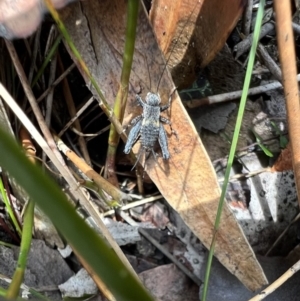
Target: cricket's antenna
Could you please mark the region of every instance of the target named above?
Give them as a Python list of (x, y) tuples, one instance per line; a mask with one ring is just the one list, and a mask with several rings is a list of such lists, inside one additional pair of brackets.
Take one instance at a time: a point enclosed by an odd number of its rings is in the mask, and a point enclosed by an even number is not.
[(170, 60), (172, 54), (178, 42), (180, 36), (182, 35), (183, 31), (190, 20), (191, 17), (194, 12), (195, 9), (198, 3), (201, 1), (197, 0), (195, 5), (189, 17), (186, 21), (180, 32), (176, 41), (172, 47), (171, 51), (168, 58), (167, 59), (163, 70), (158, 82), (157, 89), (156, 93), (158, 93), (158, 90), (164, 73)]
[(147, 57), (145, 56), (146, 63), (147, 67), (149, 80), (150, 84), (150, 91), (149, 89), (150, 93), (152, 89), (152, 84), (151, 79), (149, 67), (147, 60)]

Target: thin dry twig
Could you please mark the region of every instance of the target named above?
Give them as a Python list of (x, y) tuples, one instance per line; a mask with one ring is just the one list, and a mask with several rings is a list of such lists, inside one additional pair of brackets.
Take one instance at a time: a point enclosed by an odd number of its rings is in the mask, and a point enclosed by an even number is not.
[(37, 103), (34, 95), (30, 87), (30, 85), (26, 76), (15, 49), (13, 45), (10, 41), (5, 40), (6, 45), (9, 52), (14, 65), (17, 72), (25, 93), (32, 108), (34, 114), (36, 118), (41, 130), (45, 137), (49, 146), (52, 150), (54, 154), (64, 167), (65, 165), (64, 161), (57, 148), (49, 129), (46, 124), (42, 114), (39, 107)]
[[(163, 198), (162, 194), (157, 196), (154, 196), (137, 201), (133, 202), (130, 203), (123, 206), (117, 209), (122, 211), (126, 210), (140, 206), (150, 202), (154, 202), (155, 201)], [(103, 217), (115, 214), (115, 210), (110, 210), (102, 214)]]
[(282, 82), (282, 76), (281, 71), (279, 67), (273, 59), (266, 50), (264, 46), (263, 45), (259, 43), (258, 45), (258, 49), (257, 50), (259, 55), (262, 60), (264, 65), (268, 68), (271, 73), (275, 78), (277, 80), (280, 82)]
[(244, 11), (243, 16), (242, 30), (245, 36), (248, 36), (250, 33), (251, 26), (252, 20), (252, 14), (253, 4), (253, 0), (248, 0)]
[[(45, 119), (46, 125), (47, 125), (49, 129), (51, 124), (51, 119), (53, 102), (54, 88), (52, 88), (47, 96), (46, 101), (46, 110)], [(48, 86), (51, 86), (55, 78), (55, 76), (57, 65), (57, 52), (52, 59), (50, 65), (50, 70), (49, 75)]]
[[(65, 77), (62, 82), (62, 86), (64, 95), (70, 116), (71, 118), (75, 116), (76, 114), (76, 109), (71, 92), (68, 81)], [(78, 143), (83, 157), (87, 163), (87, 164), (91, 166), (91, 161), (87, 147), (85, 140), (82, 136), (78, 136)], [(82, 131), (80, 123), (78, 119), (77, 118), (74, 122), (74, 128), (80, 132)], [(58, 60), (59, 66), (61, 71), (65, 71), (61, 60), (58, 56)]]
[(79, 117), (88, 107), (95, 99), (94, 97), (91, 97), (81, 108), (71, 119), (64, 127), (59, 133), (57, 136), (60, 137), (64, 134), (67, 130)]
[[(231, 92), (216, 95), (210, 96), (200, 99), (193, 99), (189, 101), (184, 102), (184, 105), (189, 108), (193, 108), (198, 107), (204, 105), (208, 105), (220, 103), (229, 101), (240, 98), (242, 94), (242, 90)], [(273, 90), (280, 88), (282, 88), (282, 84), (280, 82), (276, 81), (271, 81), (270, 83), (249, 89), (248, 97), (249, 96), (260, 94), (268, 91)], [(300, 80), (300, 74), (298, 74), (296, 78), (296, 79), (299, 83)]]
[[(280, 277), (269, 286), (257, 295), (249, 300), (250, 301), (258, 301), (262, 300), (273, 292), (291, 277), (297, 272), (299, 271), (300, 267), (300, 260), (296, 263)], [(282, 0), (278, 0), (280, 1)]]
[[(234, 47), (234, 52), (236, 53), (235, 58), (236, 59), (237, 59), (243, 54), (249, 50), (252, 44), (253, 38), (253, 34), (249, 34), (247, 38), (246, 38), (242, 41), (236, 45)], [(270, 22), (265, 24), (261, 27), (260, 38), (261, 39), (265, 36), (272, 30), (275, 28), (274, 24)]]
[(39, 47), (40, 41), (41, 28), (40, 25), (35, 35), (35, 37), (33, 49), (31, 59), (31, 65), (29, 71), (28, 77), (28, 81), (31, 83), (33, 78), (34, 70), (37, 70), (36, 64), (36, 60)]
[[(52, 85), (47, 88), (37, 99), (37, 103), (38, 103), (44, 99), (47, 96), (51, 89), (55, 88), (76, 66), (74, 62), (73, 64), (64, 71), (52, 84)], [(27, 109), (27, 113), (31, 111), (31, 107), (28, 111)]]
[(118, 189), (103, 178), (88, 165), (85, 161), (80, 158), (71, 150), (70, 150), (68, 146), (66, 146), (62, 140), (56, 136), (55, 139), (57, 143), (58, 147), (76, 166), (89, 178), (101, 189), (103, 190), (112, 197), (114, 201), (118, 202), (121, 206), (123, 200), (128, 200), (132, 199), (129, 196)]

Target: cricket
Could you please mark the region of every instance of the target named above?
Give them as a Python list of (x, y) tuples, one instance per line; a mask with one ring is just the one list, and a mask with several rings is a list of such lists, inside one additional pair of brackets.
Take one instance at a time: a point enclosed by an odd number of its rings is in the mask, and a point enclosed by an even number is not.
[[(149, 154), (152, 153), (155, 159), (157, 154), (153, 151), (157, 140), (161, 148), (163, 160), (168, 160), (170, 157), (168, 146), (168, 138), (165, 130), (163, 124), (169, 124), (171, 131), (177, 138), (177, 133), (172, 128), (170, 120), (162, 116), (161, 113), (170, 107), (172, 96), (176, 89), (176, 87), (170, 95), (167, 105), (160, 106), (161, 100), (158, 90), (163, 74), (166, 69), (172, 53), (179, 39), (177, 39), (172, 48), (171, 53), (165, 64), (161, 75), (158, 81), (157, 93), (148, 92), (144, 102), (139, 95), (136, 95), (136, 99), (143, 110), (142, 114), (132, 119), (130, 123), (131, 127), (126, 144), (125, 143), (124, 153), (129, 154), (135, 143), (140, 139), (141, 145), (137, 160), (132, 169), (134, 169), (139, 159), (142, 152), (143, 151)], [(151, 87), (151, 77), (148, 67), (149, 78)], [(183, 26), (180, 35), (183, 31), (185, 26)], [(186, 23), (189, 21), (189, 18)]]
[[(141, 145), (140, 153), (143, 149), (147, 153), (153, 152), (152, 153), (155, 159), (156, 157), (154, 150), (155, 143), (158, 141), (162, 151), (162, 155), (163, 159), (168, 160), (170, 156), (168, 148), (168, 140), (166, 132), (162, 123), (171, 125), (170, 120), (161, 116), (160, 113), (166, 110), (170, 107), (172, 93), (170, 97), (167, 105), (160, 106), (161, 100), (159, 94), (148, 92), (144, 102), (140, 96), (136, 94), (136, 98), (143, 110), (142, 114), (134, 118), (130, 123), (132, 127), (128, 136), (128, 140), (127, 141), (124, 150), (127, 155), (140, 137)], [(139, 159), (138, 158), (133, 168), (134, 168)]]

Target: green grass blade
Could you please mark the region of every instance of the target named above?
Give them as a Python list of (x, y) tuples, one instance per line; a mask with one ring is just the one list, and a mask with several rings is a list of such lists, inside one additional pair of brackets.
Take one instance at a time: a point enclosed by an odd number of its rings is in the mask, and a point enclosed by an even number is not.
[(21, 151), (15, 141), (5, 133), (0, 127), (0, 166), (6, 169), (27, 192), (30, 197), (48, 216), (61, 233), (67, 240), (89, 264), (103, 281), (116, 298), (117, 300), (128, 301), (144, 301), (153, 300), (141, 283), (126, 268), (118, 257), (96, 233), (81, 219), (60, 189), (53, 181), (42, 172), (40, 168), (32, 164)]
[(244, 83), (242, 95), (237, 118), (236, 125), (233, 137), (226, 170), (223, 184), (222, 191), (215, 221), (214, 232), (210, 249), (208, 259), (205, 276), (203, 291), (201, 300), (206, 301), (210, 271), (211, 266), (213, 257), (215, 244), (220, 222), (221, 215), (228, 183), (229, 183), (230, 173), (232, 166), (234, 158), (240, 131), (246, 103), (253, 68), (257, 46), (258, 44), (261, 25), (264, 12), (265, 0), (260, 1), (259, 9), (257, 15), (252, 44)]

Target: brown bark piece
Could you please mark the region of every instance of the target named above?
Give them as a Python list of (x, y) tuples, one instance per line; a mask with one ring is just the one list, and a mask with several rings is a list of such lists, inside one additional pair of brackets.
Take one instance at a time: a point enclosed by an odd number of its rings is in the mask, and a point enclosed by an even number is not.
[(176, 87), (182, 88), (188, 86), (195, 80), (197, 73), (197, 69), (205, 67), (215, 56), (224, 45), (230, 33), (235, 26), (243, 11), (246, 1), (244, 0), (185, 0), (181, 1), (167, 0), (153, 0), (150, 12), (150, 20), (157, 37), (158, 43), (167, 59), (170, 57), (168, 64)]
[[(146, 171), (171, 206), (176, 210), (198, 238), (209, 248), (213, 232), (213, 227), (220, 195), (220, 189), (212, 166), (194, 126), (180, 100), (179, 96), (175, 92), (169, 113), (163, 115), (171, 119), (174, 128), (178, 134), (178, 139), (171, 134), (171, 130), (166, 126), (169, 144), (170, 160), (163, 160), (160, 156), (155, 160), (151, 155), (146, 164)], [(126, 10), (125, 2), (114, 0), (101, 1), (86, 1), (72, 5), (72, 11), (64, 21), (74, 43), (99, 84), (108, 102), (112, 105), (119, 86), (124, 45)], [(136, 44), (130, 82), (129, 98), (124, 123), (128, 124), (132, 118), (141, 113), (141, 107), (136, 105), (135, 94), (141, 91), (141, 97), (145, 100), (146, 93), (150, 91), (154, 92), (159, 91), (162, 101), (162, 105), (166, 104), (174, 86), (169, 73), (165, 68), (165, 62), (152, 31), (151, 27), (143, 10), (141, 10), (139, 15)], [(266, 283), (266, 279), (260, 266), (256, 260), (255, 256), (235, 218), (225, 202), (219, 235), (216, 246), (216, 257), (251, 290), (256, 290)], [(136, 155), (140, 147), (138, 142), (133, 149)], [(158, 87), (158, 82), (163, 73), (162, 80)], [(88, 84), (88, 79), (83, 75)]]
[(271, 169), (272, 172), (280, 172), (289, 170), (293, 170), (292, 162), (292, 158), (291, 147), (289, 143), (288, 145), (281, 153), (274, 164)]

